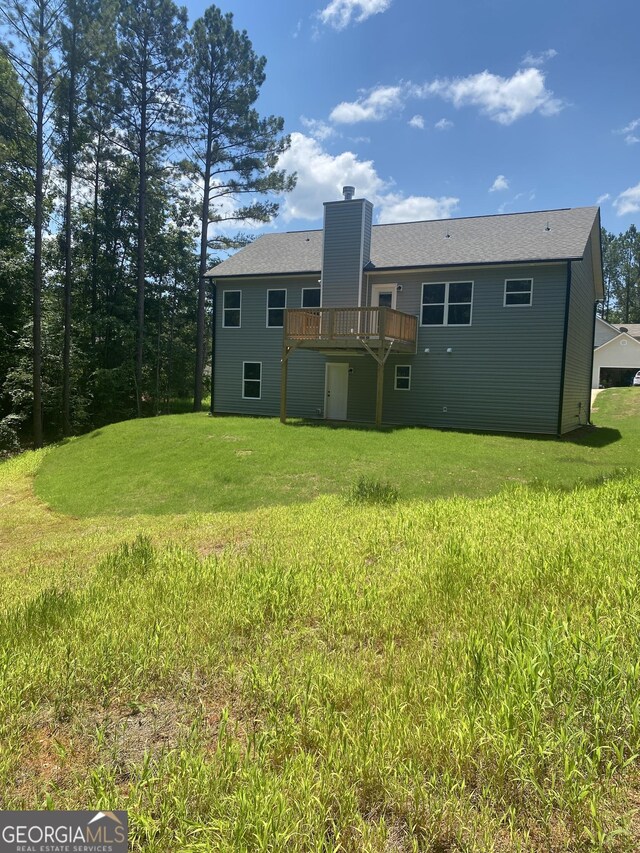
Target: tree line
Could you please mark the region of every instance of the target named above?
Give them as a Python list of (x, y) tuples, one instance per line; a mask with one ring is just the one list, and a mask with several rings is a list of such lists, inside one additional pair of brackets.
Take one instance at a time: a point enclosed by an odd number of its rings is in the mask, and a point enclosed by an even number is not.
[(207, 355), (210, 345), (210, 294), (204, 272), (216, 262), (216, 253), (246, 243), (247, 236), (226, 230), (250, 222), (268, 222), (278, 211), (274, 196), (292, 190), (296, 178), (276, 168), (280, 156), (289, 145), (280, 116), (261, 116), (256, 105), (265, 76), (265, 58), (256, 54), (246, 32), (234, 29), (233, 17), (212, 6), (189, 29), (185, 10), (169, 0), (4, 0), (0, 14), (0, 451), (73, 434), (119, 419), (169, 411), (174, 400), (186, 400), (198, 411), (209, 389)]
[(622, 324), (627, 323), (640, 324), (640, 235), (635, 225), (631, 225), (626, 231), (617, 235), (602, 228), (603, 269), (605, 298), (600, 307), (600, 316), (608, 322)]

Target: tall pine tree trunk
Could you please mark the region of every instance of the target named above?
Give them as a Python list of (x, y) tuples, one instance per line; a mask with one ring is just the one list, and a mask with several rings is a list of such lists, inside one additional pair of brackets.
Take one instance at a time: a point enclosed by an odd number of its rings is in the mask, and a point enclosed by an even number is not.
[(63, 434), (67, 437), (71, 432), (71, 419), (70, 415), (71, 385), (70, 355), (71, 351), (72, 265), (72, 196), (74, 165), (73, 149), (74, 141), (76, 98), (76, 29), (74, 20), (73, 27), (71, 49), (69, 57), (69, 81), (65, 176), (65, 206), (64, 223), (65, 231), (64, 316), (63, 371)]
[[(207, 132), (207, 142), (205, 160), (200, 249), (199, 268), (196, 345), (196, 363), (193, 412), (201, 411), (202, 405), (203, 375), (205, 357), (206, 329), (205, 317), (206, 297), (206, 283), (208, 236), (210, 193), (211, 153), (213, 129), (213, 98), (210, 98)], [(214, 378), (212, 373), (212, 392)], [(214, 328), (211, 334), (215, 334)]]
[(137, 416), (142, 417), (143, 344), (144, 340), (145, 302), (145, 243), (146, 231), (145, 227), (147, 182), (146, 159), (147, 111), (146, 68), (143, 75), (140, 134), (139, 159), (138, 214), (137, 276), (137, 344), (135, 373), (136, 381), (136, 392)]
[(98, 259), (98, 249), (99, 245), (98, 230), (100, 174), (102, 147), (102, 135), (100, 129), (98, 135), (94, 173), (91, 253), (91, 307), (90, 330), (92, 350), (95, 356), (97, 341), (97, 332), (96, 328), (97, 314)]
[(33, 439), (35, 448), (40, 448), (43, 443), (41, 361), (42, 342), (41, 335), (42, 252), (43, 209), (44, 195), (44, 137), (45, 39), (46, 35), (44, 15), (45, 11), (44, 0), (40, 0), (39, 9), (38, 54), (36, 60), (36, 164), (35, 187), (34, 245), (33, 314)]

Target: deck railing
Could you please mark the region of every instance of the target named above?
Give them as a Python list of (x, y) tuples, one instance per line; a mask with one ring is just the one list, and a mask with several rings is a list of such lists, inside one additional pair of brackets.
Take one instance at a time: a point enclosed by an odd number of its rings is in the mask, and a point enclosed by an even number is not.
[(378, 339), (382, 338), (409, 344), (415, 344), (417, 335), (417, 317), (386, 307), (365, 307), (363, 308), (318, 308), (286, 309), (285, 314), (285, 338), (296, 341), (329, 341), (367, 339)]

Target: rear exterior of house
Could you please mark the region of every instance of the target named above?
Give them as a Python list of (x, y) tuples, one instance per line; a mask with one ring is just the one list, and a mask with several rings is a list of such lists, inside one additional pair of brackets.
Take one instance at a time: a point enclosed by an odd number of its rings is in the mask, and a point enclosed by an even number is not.
[(593, 208), (374, 226), (372, 204), (347, 192), (344, 200), (326, 203), (323, 230), (265, 235), (208, 273), (216, 284), (213, 412), (281, 416), (459, 429), (560, 434), (588, 423), (596, 301), (603, 296), (598, 209)]

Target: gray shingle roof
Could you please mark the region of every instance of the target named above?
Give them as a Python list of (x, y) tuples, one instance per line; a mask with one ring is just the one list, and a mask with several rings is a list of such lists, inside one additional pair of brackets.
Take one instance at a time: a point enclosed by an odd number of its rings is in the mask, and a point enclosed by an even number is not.
[[(371, 268), (379, 269), (575, 259), (582, 257), (598, 211), (597, 206), (547, 211), (382, 225), (374, 225), (372, 231)], [(264, 234), (263, 236), (208, 272), (212, 278), (301, 273), (320, 273), (322, 257), (322, 230)]]

